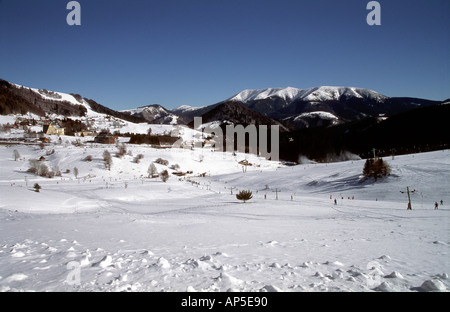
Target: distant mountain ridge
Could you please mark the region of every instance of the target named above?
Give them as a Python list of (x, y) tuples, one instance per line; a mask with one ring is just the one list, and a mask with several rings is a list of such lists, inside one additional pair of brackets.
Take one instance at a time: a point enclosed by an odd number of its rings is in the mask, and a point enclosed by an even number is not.
[[(221, 122), (235, 125), (239, 124), (244, 126), (253, 125), (259, 126), (260, 125), (276, 125), (280, 126), (280, 131), (288, 131), (288, 128), (281, 123), (277, 121), (252, 110), (244, 106), (240, 103), (231, 101), (227, 101), (214, 106), (213, 108), (202, 115), (202, 123), (209, 123), (217, 121)], [(191, 121), (188, 125), (192, 127), (194, 126), (194, 123)]]
[(413, 109), (435, 105), (443, 102), (415, 98), (401, 97), (391, 98), (372, 90), (354, 87), (342, 87), (324, 86), (305, 89), (299, 89), (291, 87), (283, 88), (271, 88), (255, 90), (250, 89), (244, 90), (225, 100), (205, 107), (192, 107), (185, 105), (169, 110), (158, 104), (149, 105), (122, 111), (116, 111), (100, 104), (93, 100), (83, 98), (79, 95), (35, 89), (21, 86), (0, 79), (0, 114), (7, 114), (16, 113), (23, 114), (31, 112), (41, 116), (45, 114), (52, 114), (66, 116), (83, 116), (90, 112), (102, 113), (131, 122), (141, 123), (193, 125), (194, 117), (202, 117), (204, 123), (216, 121), (221, 122), (225, 121), (237, 124), (280, 124), (284, 130), (291, 129), (300, 129), (314, 127), (327, 127), (379, 116), (390, 116)]
[[(306, 89), (299, 89), (291, 87), (283, 88), (272, 88), (256, 90), (247, 89), (221, 102), (209, 106), (196, 108), (183, 105), (170, 111), (191, 122), (195, 116), (203, 116), (220, 105), (231, 102), (240, 104), (244, 107), (261, 114), (271, 119), (279, 121), (287, 127), (299, 129), (320, 126), (331, 126), (382, 115), (389, 116), (416, 108), (435, 105), (442, 102), (415, 98), (391, 98), (372, 90), (353, 87), (341, 87), (324, 86)], [(221, 118), (226, 119), (226, 115), (220, 114)]]
[[(384, 115), (392, 115), (415, 108), (438, 104), (441, 102), (412, 98), (390, 98), (375, 91), (361, 88), (349, 87), (337, 87), (323, 86), (303, 90), (290, 87), (286, 88), (254, 90), (245, 90), (230, 98), (229, 100), (241, 103), (253, 110), (261, 113), (269, 117), (286, 121), (289, 124), (297, 128), (309, 127), (320, 123), (319, 119), (323, 118), (322, 122), (326, 124), (332, 119), (332, 124), (339, 124), (351, 121), (360, 120), (369, 117)], [(317, 113), (322, 111), (322, 114), (315, 114), (313, 122), (311, 124), (311, 113)]]
[(149, 123), (158, 124), (185, 124), (186, 120), (181, 116), (168, 110), (162, 106), (158, 104), (153, 104), (133, 109), (120, 111), (123, 113), (128, 114), (132, 116), (144, 119)]

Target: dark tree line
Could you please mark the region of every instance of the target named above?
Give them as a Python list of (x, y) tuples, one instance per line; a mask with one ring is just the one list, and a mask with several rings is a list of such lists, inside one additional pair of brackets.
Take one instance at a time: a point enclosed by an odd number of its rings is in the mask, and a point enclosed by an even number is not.
[(12, 91), (13, 86), (6, 81), (0, 79), (0, 115), (19, 114), (23, 115), (28, 113), (32, 113), (40, 116), (44, 116), (45, 112), (39, 108), (23, 97), (17, 94)]
[(373, 148), (378, 156), (389, 156), (393, 154), (397, 155), (430, 151), (450, 148), (450, 124), (447, 119), (450, 114), (450, 105), (435, 105), (427, 107), (415, 109), (392, 116), (384, 120), (375, 117), (331, 127), (319, 127), (299, 130), (280, 134), (280, 159), (292, 161), (297, 161), (300, 154), (316, 161), (324, 161), (329, 154), (339, 154), (346, 151), (356, 154), (363, 158), (373, 157)]
[(64, 129), (65, 127), (65, 134), (70, 136), (74, 136), (76, 134), (75, 133), (87, 130), (88, 128), (85, 123), (79, 120), (73, 120), (69, 118), (65, 118), (61, 123), (61, 125)]
[[(75, 105), (69, 102), (65, 101), (52, 100), (45, 98), (40, 94), (35, 92), (30, 89), (23, 87), (19, 88), (0, 78), (0, 114), (5, 115), (15, 113), (22, 114), (33, 113), (40, 116), (45, 116), (45, 112), (53, 113), (65, 116), (85, 116), (87, 109), (81, 105)], [(52, 97), (57, 98), (56, 93), (44, 90), (40, 90), (41, 93)]]
[(143, 144), (160, 145), (158, 146), (165, 145), (171, 145), (175, 143), (180, 138), (169, 136), (171, 135), (160, 135), (138, 134), (131, 134), (129, 143), (134, 144)]

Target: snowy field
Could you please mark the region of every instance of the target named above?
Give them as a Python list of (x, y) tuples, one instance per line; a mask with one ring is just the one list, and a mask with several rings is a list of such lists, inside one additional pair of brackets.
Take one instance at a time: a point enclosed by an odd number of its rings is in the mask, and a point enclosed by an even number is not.
[[(208, 150), (153, 149), (143, 146), (127, 145), (131, 155), (113, 159), (111, 171), (105, 170), (102, 155), (107, 148), (113, 156), (118, 149), (114, 146), (87, 145), (83, 147), (63, 144), (47, 146), (43, 151), (36, 146), (0, 146), (0, 291), (295, 291), (447, 291), (450, 287), (449, 273), (450, 215), (450, 151), (445, 151), (385, 158), (392, 168), (392, 176), (376, 182), (360, 180), (364, 160), (327, 164), (311, 164), (287, 167), (251, 155), (219, 153)], [(171, 175), (167, 183), (146, 177), (149, 164), (160, 157), (169, 161), (169, 167), (177, 163), (182, 171), (193, 171), (191, 175), (183, 177)], [(29, 167), (29, 159), (42, 157), (49, 168), (59, 168), (63, 176), (51, 179), (38, 177), (26, 172)], [(242, 189), (252, 189), (254, 198), (245, 204), (237, 200), (235, 194)], [(407, 211), (406, 186), (415, 191), (412, 195), (413, 211)], [(244, 159), (253, 164), (245, 173), (238, 162)], [(132, 161), (138, 153), (144, 156), (138, 165)], [(38, 194), (32, 187), (36, 182), (43, 188)], [(20, 159), (14, 160), (13, 149), (19, 151)], [(442, 200), (443, 204), (436, 211), (433, 204)], [(73, 175), (75, 166), (79, 170), (78, 178)], [(93, 156), (91, 162), (83, 160), (89, 155)], [(165, 169), (172, 170), (157, 164), (158, 171)], [(47, 157), (47, 151), (53, 149), (55, 153)]]

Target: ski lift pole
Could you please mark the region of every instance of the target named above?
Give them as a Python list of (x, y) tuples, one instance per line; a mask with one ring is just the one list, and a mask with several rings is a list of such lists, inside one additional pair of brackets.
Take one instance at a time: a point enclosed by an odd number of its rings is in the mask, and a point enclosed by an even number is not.
[[(412, 210), (411, 198), (410, 193), (413, 193), (417, 191), (415, 189), (411, 191), (410, 190), (408, 185), (407, 187), (406, 190), (407, 188), (406, 194), (407, 192), (408, 198), (408, 205), (407, 210)], [(406, 193), (403, 191), (399, 191), (403, 194)]]
[(410, 194), (409, 187), (407, 187), (408, 200), (409, 202), (408, 201), (408, 206), (407, 210), (412, 210), (412, 207)]
[(276, 200), (278, 200), (278, 193), (281, 191), (277, 189), (279, 188), (276, 188), (275, 191), (271, 191), (276, 193)]

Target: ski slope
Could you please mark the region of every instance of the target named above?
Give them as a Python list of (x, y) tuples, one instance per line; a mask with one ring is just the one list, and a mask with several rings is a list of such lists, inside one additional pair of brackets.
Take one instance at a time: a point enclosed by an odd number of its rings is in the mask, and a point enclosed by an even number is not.
[[(296, 291), (445, 291), (449, 290), (450, 198), (448, 190), (450, 174), (450, 151), (445, 151), (401, 156), (385, 159), (392, 167), (392, 175), (376, 182), (360, 179), (364, 160), (324, 164), (310, 164), (288, 167), (252, 155), (220, 153), (209, 150), (154, 149), (144, 146), (126, 146), (129, 154), (120, 159), (114, 156), (111, 171), (105, 170), (102, 158), (103, 150), (108, 149), (113, 156), (117, 147), (91, 144), (79, 147), (68, 144), (55, 144), (41, 151), (37, 146), (0, 146), (0, 291)], [(179, 164), (181, 171), (193, 171), (192, 175), (181, 177), (171, 175), (167, 183), (146, 177), (149, 164), (160, 157), (169, 161), (169, 166)], [(29, 159), (46, 155), (47, 149), (55, 149), (55, 153), (45, 157), (48, 167), (59, 167), (63, 176), (53, 179), (41, 178), (27, 173)], [(236, 200), (235, 193), (242, 189), (252, 189), (254, 198), (245, 204)], [(413, 211), (407, 211), (407, 195), (402, 193), (408, 187), (417, 191), (412, 194)], [(238, 162), (245, 159), (252, 164), (246, 171)], [(13, 158), (13, 149), (19, 150), (21, 158), (15, 162)], [(132, 161), (138, 153), (144, 156), (138, 165)], [(34, 182), (42, 187), (40, 194), (33, 191)], [(434, 211), (434, 202), (441, 200), (444, 204)], [(84, 160), (87, 154), (94, 158), (90, 163)], [(80, 171), (77, 179), (73, 173), (75, 166)], [(157, 164), (157, 170), (172, 169)]]

